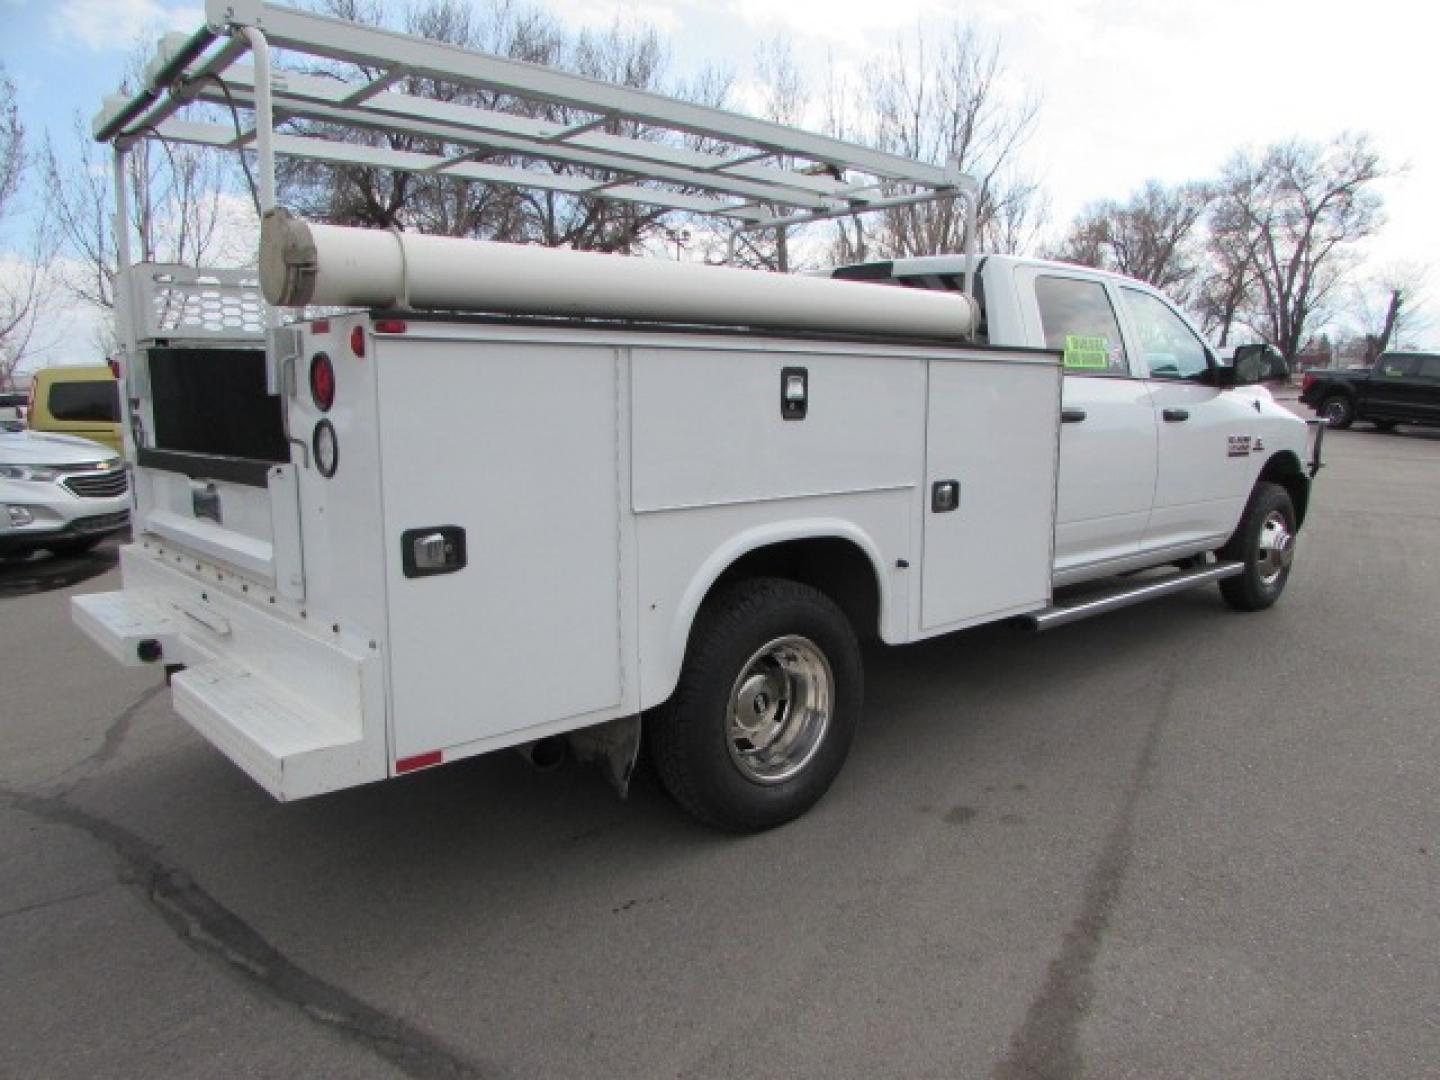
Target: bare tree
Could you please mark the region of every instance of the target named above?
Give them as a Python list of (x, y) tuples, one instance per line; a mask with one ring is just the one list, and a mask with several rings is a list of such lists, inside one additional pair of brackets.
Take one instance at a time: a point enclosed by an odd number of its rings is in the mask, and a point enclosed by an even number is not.
[[(281, 170), (281, 199), (310, 216), (343, 224), (416, 229), (425, 232), (610, 251), (632, 251), (666, 232), (665, 211), (654, 207), (544, 189), (522, 189), (379, 169), (290, 161)], [(557, 20), (543, 11), (503, 0), (480, 10), (458, 0), (427, 0), (391, 7), (382, 0), (321, 0), (315, 6), (331, 15), (377, 25), (400, 24), (409, 32), (458, 46), (567, 70), (632, 87), (663, 91), (709, 104), (720, 104), (729, 83), (710, 72), (687, 84), (670, 79), (668, 54), (654, 29), (615, 23), (603, 31), (585, 30), (573, 35)], [(636, 138), (662, 137), (644, 125), (570, 107), (531, 101), (411, 75), (399, 81), (396, 89), (414, 96), (519, 115), (563, 127), (600, 120), (599, 132)], [(535, 159), (511, 152), (448, 144), (398, 131), (360, 133), (291, 120), (291, 131), (321, 133), (394, 149), (452, 156), (514, 168), (543, 168)], [(627, 179), (610, 170), (556, 163), (544, 168), (600, 186)], [(374, 80), (384, 73), (336, 63), (311, 72), (338, 78)]]
[(1404, 348), (1407, 344), (1406, 335), (1412, 335), (1424, 328), (1425, 322), (1419, 314), (1428, 278), (1428, 269), (1418, 263), (1404, 262), (1383, 267), (1373, 280), (1356, 289), (1354, 307), (1360, 322), (1364, 362), (1371, 363), (1382, 353), (1392, 348)]
[(1205, 249), (1206, 264), (1192, 298), (1191, 308), (1200, 316), (1202, 329), (1224, 348), (1238, 326), (1254, 331), (1247, 321), (1254, 310), (1258, 276), (1258, 253), (1261, 235), (1251, 227), (1242, 206), (1235, 201), (1218, 195), (1209, 217)]
[[(897, 39), (885, 55), (864, 69), (867, 118), (857, 126), (869, 130), (869, 141), (887, 151), (938, 164), (953, 161), (980, 182), (978, 221), (980, 245), (988, 251), (1011, 252), (1031, 242), (1043, 211), (1038, 184), (1018, 169), (1017, 154), (1033, 131), (1040, 102), (1032, 95), (1013, 101), (1002, 90), (1004, 72), (999, 41), (987, 39), (972, 26), (958, 21), (939, 37), (918, 29), (913, 38)], [(882, 226), (863, 244), (869, 254), (891, 257), (958, 251), (963, 247), (964, 208), (957, 200), (947, 199), (885, 212)], [(855, 244), (842, 241), (842, 254), (850, 254)]]
[[(807, 86), (795, 58), (792, 42), (785, 36), (777, 36), (762, 43), (755, 54), (754, 73), (760, 92), (758, 115), (768, 120), (791, 126), (803, 124), (809, 101)], [(771, 230), (735, 234), (731, 260), (736, 265), (787, 273), (796, 268), (792, 246), (792, 230), (786, 226)], [(784, 208), (768, 203), (765, 208), (773, 215), (781, 213)]]
[[(48, 218), (42, 211), (19, 238), (19, 250), (9, 252), (8, 265), (0, 265), (0, 387), (10, 385), (19, 366), (32, 355), (37, 342), (36, 333), (50, 290), (49, 264), (52, 250)], [(10, 232), (17, 216), (21, 192), (32, 169), (26, 145), (26, 131), (19, 115), (14, 85), (0, 64), (0, 240)]]
[(1078, 215), (1054, 255), (1059, 259), (1122, 273), (1165, 290), (1183, 303), (1188, 303), (1201, 265), (1200, 230), (1214, 195), (1210, 186), (1193, 182), (1168, 187), (1152, 179), (1126, 201), (1104, 200), (1089, 205)]
[[(132, 256), (138, 261), (197, 266), (249, 261), (254, 255), (236, 232), (247, 234), (252, 223), (237, 192), (234, 162), (224, 153), (208, 148), (142, 140), (133, 145), (127, 158)], [(114, 218), (113, 168), (110, 148), (94, 142), (87, 123), (77, 113), (72, 123), (73, 140), (63, 153), (48, 137), (40, 164), (61, 249), (68, 257), (66, 273), (60, 276), (60, 286), (74, 298), (107, 312), (115, 307), (114, 282), (119, 257)], [(137, 44), (128, 61), (122, 93), (140, 84), (148, 54), (143, 44)], [(182, 115), (193, 119), (232, 118), (228, 115), (193, 106)]]
[(1372, 184), (1384, 174), (1380, 159), (1364, 135), (1343, 134), (1327, 145), (1293, 140), (1271, 146), (1258, 158), (1242, 151), (1225, 168), (1219, 204), (1230, 242), (1247, 255), (1254, 278), (1254, 302), (1246, 320), (1287, 356), (1294, 357), (1313, 330), (1331, 313), (1343, 271), (1353, 264), (1355, 243), (1373, 234), (1380, 222), (1381, 201)]

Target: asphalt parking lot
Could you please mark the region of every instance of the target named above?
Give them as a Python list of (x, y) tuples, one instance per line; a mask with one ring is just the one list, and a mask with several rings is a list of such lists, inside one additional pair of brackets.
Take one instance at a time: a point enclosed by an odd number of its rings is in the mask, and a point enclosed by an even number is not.
[(1333, 434), (1288, 594), (1272, 612), (1237, 616), (1209, 588), (1038, 636), (1004, 625), (900, 650), (870, 649), (866, 722), (846, 770), (827, 799), (805, 819), (757, 838), (723, 838), (689, 822), (644, 776), (622, 804), (595, 774), (572, 766), (541, 775), (506, 753), (312, 801), (278, 806), (170, 713), (157, 674), (118, 669), (68, 625), (69, 596), (117, 586), (113, 544), (88, 557), (0, 568), (0, 1075), (18, 1077), (170, 1076), (657, 1077), (1437, 1077), (1440, 1065), (1440, 432), (1381, 435), (1363, 427)]

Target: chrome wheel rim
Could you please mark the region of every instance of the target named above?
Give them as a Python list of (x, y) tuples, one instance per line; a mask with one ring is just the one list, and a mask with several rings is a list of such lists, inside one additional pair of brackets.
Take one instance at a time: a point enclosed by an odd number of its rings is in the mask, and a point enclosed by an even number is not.
[(833, 706), (834, 682), (829, 662), (822, 651), (809, 639), (794, 635), (776, 638), (755, 651), (743, 666), (731, 689), (726, 718), (726, 738), (731, 760), (747, 779), (763, 784), (778, 784), (799, 774), (817, 754), (825, 738)]
[(1266, 585), (1273, 585), (1290, 566), (1294, 556), (1295, 538), (1285, 517), (1280, 511), (1273, 511), (1265, 520), (1261, 528), (1256, 558), (1256, 567), (1262, 582)]
[(1336, 423), (1343, 422), (1347, 414), (1347, 408), (1343, 402), (1339, 401), (1332, 401), (1325, 407), (1325, 416), (1327, 420), (1332, 423)]

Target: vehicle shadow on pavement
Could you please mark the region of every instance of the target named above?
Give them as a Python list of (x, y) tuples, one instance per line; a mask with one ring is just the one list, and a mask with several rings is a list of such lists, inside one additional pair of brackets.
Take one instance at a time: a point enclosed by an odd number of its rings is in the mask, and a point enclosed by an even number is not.
[[(218, 752), (193, 735), (163, 753), (99, 774), (78, 793), (78, 802), (108, 812), (241, 900), (265, 908), (274, 889), (289, 895), (311, 891), (318, 902), (288, 911), (291, 933), (325, 939), (342, 924), (354, 933), (399, 906), (426, 925), (442, 926), (476, 904), (491, 910), (523, 910), (555, 879), (566, 880), (600, 908), (634, 902), (638, 879), (668, 876), (673, 866), (719, 858), (731, 847), (778, 856), (796, 842), (795, 834), (840, 832), (865, 849), (866, 823), (893, 812), (902, 818), (918, 809), (892, 805), (894, 791), (982, 785), (981, 750), (1008, 726), (1010, 737), (1028, 745), (1068, 726), (1033, 675), (1037, 663), (1057, 682), (1085, 678), (1094, 671), (1093, 648), (1080, 633), (1036, 637), (1015, 625), (1004, 624), (902, 649), (867, 645), (871, 708), (848, 769), (830, 798), (792, 826), (755, 836), (733, 838), (693, 822), (674, 806), (643, 763), (626, 801), (618, 800), (595, 769), (568, 761), (553, 771), (538, 772), (512, 753), (495, 753), (390, 781), (287, 804), (275, 803)], [(1215, 599), (1187, 594), (1110, 624), (1111, 644), (1191, 640), (1214, 621), (1232, 618)], [(343, 915), (318, 899), (336, 895), (349, 898)]]
[(106, 545), (79, 556), (54, 556), (47, 553), (37, 553), (24, 560), (0, 562), (0, 600), (46, 592), (81, 584), (114, 568), (118, 561), (118, 551), (114, 545)]
[[(528, 985), (536, 971), (563, 972), (595, 998), (619, 993), (637, 955), (649, 957), (657, 987), (686, 985), (686, 973), (713, 962), (713, 937), (741, 943), (758, 910), (799, 932), (817, 897), (904, 895), (913, 851), (950, 852), (964, 881), (997, 864), (1043, 891), (1059, 887), (1046, 846), (1017, 843), (1029, 818), (1046, 837), (1045, 808), (1030, 789), (1085, 739), (1113, 748), (1114, 771), (1061, 773), (1060, 789), (1120, 790), (1134, 771), (1134, 743), (1152, 710), (1143, 708), (1116, 732), (1110, 675), (1099, 679), (1092, 632), (1072, 630), (1035, 637), (1012, 623), (901, 649), (866, 646), (870, 708), (849, 767), (828, 799), (792, 825), (754, 836), (728, 837), (691, 822), (644, 772), (621, 803), (593, 770), (571, 764), (539, 774), (514, 754), (500, 753), (292, 804), (277, 804), (196, 734), (156, 741), (159, 727), (178, 722), (158, 708), (119, 735), (133, 747), (58, 795), (26, 798), (25, 809), (44, 820), (73, 827), (110, 849), (120, 872), (183, 938), (252, 985), (369, 1045), (392, 1047), (453, 1068), (413, 1075), (469, 1075), (470, 1057), (514, 1054), (514, 1038), (497, 1033), (530, 1023), (544, 1010), (507, 1004), (502, 988)], [(1106, 647), (1138, 659), (1128, 691), (1147, 691), (1175, 647), (1223, 638), (1209, 629), (1233, 617), (1207, 589), (1140, 608), (1107, 626)], [(420, 1034), (394, 1005), (393, 985), (452, 987), (424, 992), (428, 1020)], [(1103, 816), (1086, 824), (1057, 826), (1067, 846), (1095, 847), (1108, 824)], [(460, 1038), (475, 1010), (494, 1009), (497, 1027)], [(1056, 705), (1056, 684), (1080, 691), (1093, 678), (1096, 692)], [(698, 921), (711, 929), (703, 934), (682, 929)]]

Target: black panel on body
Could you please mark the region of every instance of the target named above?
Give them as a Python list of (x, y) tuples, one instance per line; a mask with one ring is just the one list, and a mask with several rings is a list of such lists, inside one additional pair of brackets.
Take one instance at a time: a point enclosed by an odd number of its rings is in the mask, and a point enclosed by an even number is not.
[(464, 568), (467, 559), (465, 530), (460, 526), (446, 525), (415, 528), (404, 531), (401, 536), (403, 576), (413, 578), (452, 573)]
[(808, 412), (808, 370), (803, 367), (784, 367), (781, 374), (781, 415), (784, 420), (803, 420)]
[(935, 481), (932, 486), (932, 512), (939, 513), (951, 512), (959, 508), (960, 502), (960, 483), (957, 479)]

